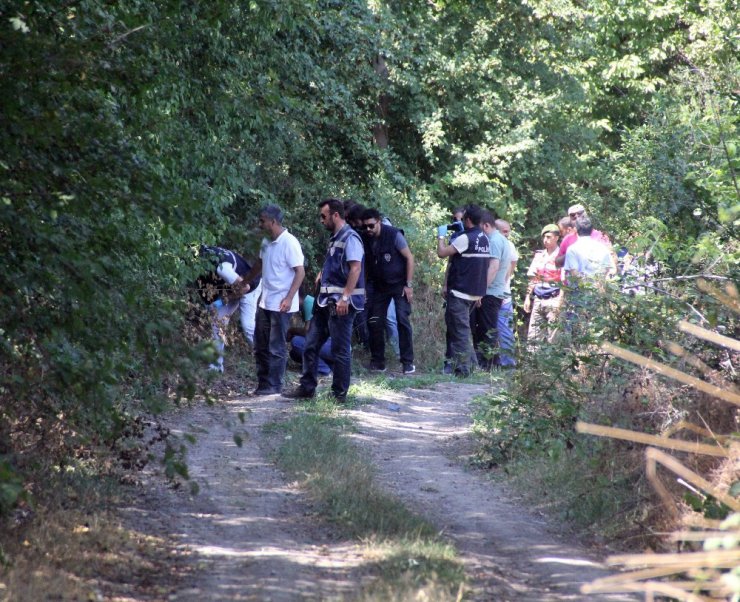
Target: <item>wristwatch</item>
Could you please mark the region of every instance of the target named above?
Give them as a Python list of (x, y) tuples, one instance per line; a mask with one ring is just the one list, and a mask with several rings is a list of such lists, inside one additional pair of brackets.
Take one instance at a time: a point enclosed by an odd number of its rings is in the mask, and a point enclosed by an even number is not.
[(413, 286), (411, 281), (407, 281), (406, 283), (406, 287), (409, 288), (413, 288)]
[(342, 295), (341, 297), (341, 301), (346, 302), (350, 301), (349, 300), (349, 297), (346, 295)]

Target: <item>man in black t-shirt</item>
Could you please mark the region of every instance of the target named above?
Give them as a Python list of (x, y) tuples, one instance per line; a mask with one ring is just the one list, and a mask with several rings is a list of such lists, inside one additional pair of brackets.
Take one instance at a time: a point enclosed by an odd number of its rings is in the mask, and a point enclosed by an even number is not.
[(414, 260), (402, 231), (390, 225), (382, 223), (381, 214), (375, 209), (366, 209), (362, 216), (365, 237), (367, 241), (366, 270), (367, 278), (372, 284), (372, 294), (370, 298), (370, 316), (369, 320), (371, 363), (371, 370), (385, 371), (385, 339), (386, 317), (391, 300), (395, 303), (399, 341), (400, 357), (403, 374), (415, 373), (412, 328), (410, 320), (413, 285)]

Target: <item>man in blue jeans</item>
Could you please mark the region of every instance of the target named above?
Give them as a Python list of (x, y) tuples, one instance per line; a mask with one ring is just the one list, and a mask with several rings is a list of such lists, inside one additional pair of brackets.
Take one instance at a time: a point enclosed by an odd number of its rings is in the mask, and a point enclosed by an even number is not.
[(500, 310), (505, 296), (506, 283), (511, 264), (511, 249), (506, 238), (495, 227), (495, 218), (490, 212), (484, 211), (481, 220), (481, 229), (488, 236), (491, 260), (489, 266), (489, 280), (485, 293), (471, 315), (471, 328), (473, 332), (473, 341), (477, 356), (479, 366), (488, 370), (494, 365), (498, 365), (498, 323)]
[(314, 397), (318, 381), (318, 362), (320, 350), (327, 338), (331, 337), (331, 350), (334, 358), (332, 388), (332, 395), (337, 402), (344, 403), (349, 389), (351, 370), (351, 335), (355, 313), (364, 308), (365, 298), (363, 261), (364, 251), (361, 237), (345, 222), (343, 202), (338, 199), (325, 199), (319, 203), (320, 211), (320, 220), (323, 226), (332, 233), (320, 277), (319, 293), (308, 333), (303, 358), (303, 371), (298, 388), (285, 394), (285, 397), (296, 399)]
[(251, 272), (262, 274), (262, 292), (258, 306), (255, 331), (255, 355), (258, 384), (252, 395), (266, 395), (277, 394), (281, 392), (288, 355), (286, 340), (291, 314), (298, 311), (298, 290), (305, 276), (303, 252), (297, 239), (282, 226), (283, 211), (275, 205), (268, 205), (259, 210), (259, 226), (269, 236), (262, 241), (259, 259)]
[(475, 305), (485, 295), (489, 277), (489, 267), (491, 263), (489, 238), (480, 228), (483, 211), (476, 205), (468, 205), (465, 209), (463, 217), (464, 231), (446, 245), (447, 226), (440, 226), (437, 230), (437, 255), (441, 258), (450, 257), (450, 262), (447, 277), (447, 287), (445, 319), (450, 350), (450, 361), (455, 376), (466, 377), (471, 373), (475, 360), (471, 338), (470, 315)]
[(366, 263), (367, 278), (372, 284), (373, 293), (369, 299), (370, 309), (369, 327), (370, 333), (371, 371), (385, 372), (385, 331), (388, 308), (391, 301), (395, 303), (399, 338), (400, 358), (404, 375), (415, 373), (412, 328), (410, 319), (413, 291), (412, 284), (414, 269), (414, 259), (402, 232), (392, 226), (382, 223), (380, 212), (373, 208), (365, 210), (362, 216), (365, 234), (368, 240)]
[[(302, 366), (303, 362), (303, 356), (306, 344), (306, 337), (313, 316), (315, 301), (314, 297), (306, 294), (299, 290), (299, 295), (301, 311), (299, 315), (302, 319), (303, 324), (299, 326), (291, 326), (288, 330), (288, 339), (291, 345), (289, 353), (290, 358)], [(331, 354), (331, 337), (324, 344), (319, 351), (318, 370), (318, 375), (325, 376), (331, 374), (331, 367), (333, 363), (333, 358)]]

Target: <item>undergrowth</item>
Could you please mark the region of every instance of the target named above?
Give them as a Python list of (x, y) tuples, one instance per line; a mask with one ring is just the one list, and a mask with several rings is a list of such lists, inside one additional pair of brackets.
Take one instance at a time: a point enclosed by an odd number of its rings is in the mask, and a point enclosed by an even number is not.
[(112, 593), (130, 592), (134, 582), (139, 592), (155, 596), (163, 594), (157, 588), (163, 574), (174, 576), (179, 570), (179, 560), (172, 555), (173, 542), (125, 528), (116, 514), (115, 508), (123, 501), (126, 491), (119, 483), (122, 473), (102, 455), (94, 461), (75, 461), (48, 476), (42, 491), (34, 497), (34, 503), (19, 509), (4, 518), (0, 536), (2, 563), (0, 570), (0, 599), (8, 601), (55, 600), (87, 600), (110, 599)]
[[(567, 332), (564, 322), (560, 338), (553, 344), (543, 343), (523, 353), (521, 368), (515, 374), (509, 387), (479, 398), (474, 427), (480, 444), (477, 461), (481, 466), (502, 470), (525, 499), (588, 535), (619, 549), (661, 548), (661, 534), (667, 527), (667, 517), (645, 476), (644, 446), (630, 442), (598, 439), (575, 433), (576, 420), (658, 435), (685, 419), (724, 433), (732, 424), (732, 413), (700, 395), (693, 394), (642, 369), (617, 360), (601, 350), (601, 342), (609, 341), (628, 348), (638, 348), (659, 361), (670, 361), (662, 342), (677, 337), (673, 324), (682, 315), (676, 305), (653, 296), (630, 298), (609, 287), (598, 305), (602, 314), (578, 316), (578, 332)], [(674, 483), (669, 485), (679, 498), (687, 492)], [(694, 465), (706, 474), (710, 467)], [(705, 359), (716, 362), (716, 358), (708, 354)], [(694, 457), (690, 462), (707, 462)]]

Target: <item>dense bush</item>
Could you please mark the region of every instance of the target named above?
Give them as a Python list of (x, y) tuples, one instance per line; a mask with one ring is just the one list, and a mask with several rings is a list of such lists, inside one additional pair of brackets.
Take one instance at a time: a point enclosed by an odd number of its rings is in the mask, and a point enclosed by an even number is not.
[[(324, 195), (341, 196), (379, 207), (406, 231), (418, 260), (418, 296), (430, 311), (440, 312), (436, 292), (445, 266), (430, 253), (430, 230), (455, 205), (475, 201), (509, 218), (529, 252), (543, 223), (555, 220), (571, 202), (584, 201), (614, 239), (636, 251), (652, 251), (672, 276), (697, 271), (730, 277), (737, 264), (737, 56), (736, 17), (730, 2), (652, 3), (490, 2), (238, 1), (188, 2), (183, 0), (49, 3), (38, 0), (0, 0), (1, 139), (0, 144), (0, 350), (2, 365), (0, 442), (7, 499), (17, 490), (15, 472), (26, 470), (25, 454), (52, 446), (63, 455), (87, 437), (114, 435), (142, 401), (160, 402), (196, 391), (194, 374), (209, 350), (183, 344), (184, 288), (197, 272), (192, 249), (201, 242), (226, 244), (248, 254), (256, 250), (255, 211), (265, 201), (285, 206), (289, 226), (303, 242), (312, 274), (323, 246), (315, 204)], [(696, 294), (673, 293), (693, 304)], [(442, 328), (439, 319), (429, 319), (429, 328)]]

